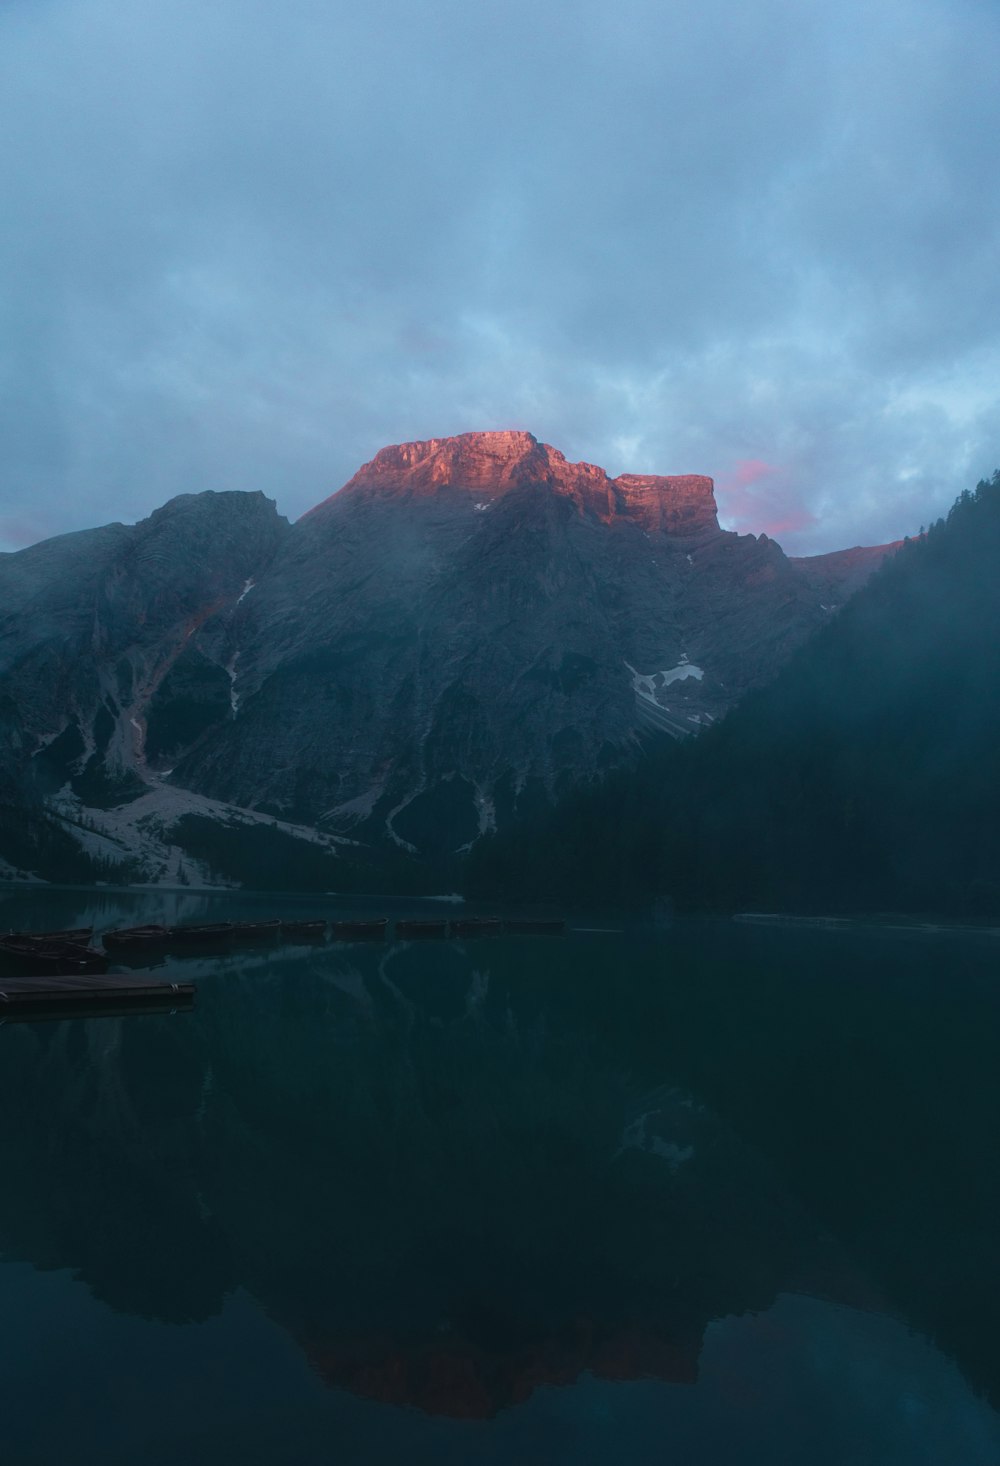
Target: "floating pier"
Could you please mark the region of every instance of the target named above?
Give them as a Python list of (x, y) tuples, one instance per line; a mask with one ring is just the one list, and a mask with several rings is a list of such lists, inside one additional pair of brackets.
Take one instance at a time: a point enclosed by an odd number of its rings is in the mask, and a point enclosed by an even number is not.
[(194, 984), (190, 982), (144, 981), (127, 974), (108, 974), (96, 975), (87, 973), (59, 976), (0, 978), (0, 1022), (21, 1018), (27, 1018), (111, 1015), (120, 1013), (188, 1010), (194, 1003)]

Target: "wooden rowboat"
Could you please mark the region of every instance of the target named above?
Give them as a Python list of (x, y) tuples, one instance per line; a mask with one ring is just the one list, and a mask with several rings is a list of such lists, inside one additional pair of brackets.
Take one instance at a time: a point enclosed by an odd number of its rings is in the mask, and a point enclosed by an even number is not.
[(503, 934), (503, 925), (499, 918), (463, 918), (450, 921), (450, 934), (455, 937), (493, 936)]
[(411, 939), (444, 938), (447, 934), (447, 922), (443, 920), (414, 920), (405, 919), (395, 921), (395, 936), (400, 939)]
[(566, 923), (564, 919), (520, 918), (510, 918), (505, 923), (505, 929), (508, 934), (533, 934), (556, 935), (565, 933)]
[(155, 923), (129, 928), (112, 930), (103, 934), (101, 940), (106, 950), (118, 953), (130, 953), (164, 946), (170, 934), (170, 928)]
[(331, 923), (331, 934), (333, 939), (341, 941), (372, 940), (383, 940), (386, 935), (388, 923), (386, 918), (351, 921), (335, 921)]
[(53, 940), (49, 941), (29, 940), (8, 937), (0, 940), (0, 953), (9, 965), (16, 965), (18, 970), (28, 975), (69, 975), (77, 973), (106, 972), (109, 961), (107, 954), (77, 943)]
[(232, 922), (207, 924), (184, 924), (168, 928), (168, 945), (203, 945), (218, 946), (227, 944), (231, 938), (234, 930)]
[(232, 938), (238, 942), (268, 940), (276, 939), (282, 924), (276, 919), (266, 921), (234, 923), (232, 927)]
[(89, 942), (93, 933), (93, 926), (81, 928), (38, 932), (32, 931), (12, 931), (6, 934), (6, 939), (13, 939), (22, 941), (41, 942), (57, 941), (86, 946)]
[(326, 936), (327, 924), (325, 920), (316, 919), (314, 920), (304, 920), (282, 921), (280, 925), (281, 935), (293, 941), (317, 941), (324, 940)]

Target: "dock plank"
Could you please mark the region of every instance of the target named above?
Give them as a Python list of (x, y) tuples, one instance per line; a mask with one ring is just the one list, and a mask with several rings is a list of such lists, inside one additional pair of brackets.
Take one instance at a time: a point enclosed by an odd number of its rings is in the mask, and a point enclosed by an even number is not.
[(28, 976), (0, 978), (0, 1020), (19, 1014), (31, 1012), (61, 1013), (71, 1009), (75, 1012), (147, 1009), (152, 1007), (185, 1008), (194, 1004), (194, 983), (169, 980), (142, 981), (133, 974), (68, 974), (56, 976)]

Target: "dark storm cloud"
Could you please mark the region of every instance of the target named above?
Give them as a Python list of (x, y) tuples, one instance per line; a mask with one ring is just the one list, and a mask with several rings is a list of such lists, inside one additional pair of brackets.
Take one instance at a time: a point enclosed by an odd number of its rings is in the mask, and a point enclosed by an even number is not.
[(337, 487), (386, 441), (516, 425), (612, 471), (707, 472), (717, 477), (725, 522), (769, 531), (794, 550), (894, 538), (932, 517), (999, 459), (997, 264), (1000, 224), (993, 99), (1000, 52), (997, 12), (968, 0), (818, 7), (773, 0), (748, 8), (731, 3), (434, 3), (376, 0), (361, 9), (303, 0), (49, 0), (0, 8), (3, 228), (0, 240), (0, 534), (9, 546), (47, 532), (146, 513), (172, 493), (204, 488), (263, 488), (293, 517)]

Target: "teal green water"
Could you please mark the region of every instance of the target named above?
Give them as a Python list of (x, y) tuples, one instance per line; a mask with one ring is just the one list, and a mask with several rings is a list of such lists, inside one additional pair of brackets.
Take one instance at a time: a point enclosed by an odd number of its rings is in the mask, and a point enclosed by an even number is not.
[[(1000, 1152), (1000, 942), (988, 937), (785, 931), (691, 922), (669, 928), (438, 944), (281, 948), (174, 964), (199, 984), (193, 1013), (0, 1026), (0, 1377), (5, 1465), (324, 1462), (561, 1463), (932, 1463), (993, 1466), (999, 1458)], [(0, 926), (207, 918), (235, 910), (232, 899), (71, 893), (11, 897), (0, 909)], [(307, 907), (271, 901), (263, 916)]]

